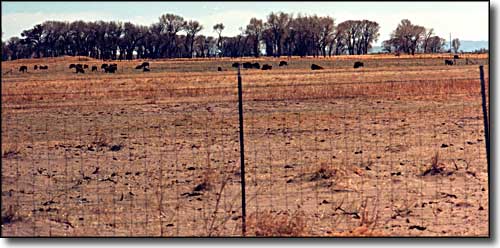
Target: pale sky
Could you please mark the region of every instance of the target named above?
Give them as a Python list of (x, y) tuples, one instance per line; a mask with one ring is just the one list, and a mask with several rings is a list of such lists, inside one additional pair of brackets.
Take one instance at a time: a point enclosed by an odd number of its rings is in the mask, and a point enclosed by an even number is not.
[(450, 32), (453, 38), (458, 38), (462, 40), (488, 40), (488, 21), (489, 7), (488, 2), (365, 2), (358, 1), (348, 2), (8, 2), (2, 1), (2, 41), (14, 36), (20, 36), (21, 31), (32, 27), (47, 20), (71, 21), (78, 20), (90, 21), (101, 20), (129, 21), (136, 24), (148, 25), (158, 21), (159, 16), (166, 13), (178, 14), (188, 20), (192, 19), (200, 22), (204, 27), (201, 34), (216, 36), (212, 28), (214, 24), (221, 22), (226, 26), (223, 35), (235, 35), (240, 33), (239, 28), (246, 26), (252, 17), (264, 19), (272, 11), (281, 11), (291, 13), (316, 14), (320, 16), (332, 16), (335, 20), (335, 24), (351, 19), (366, 19), (378, 22), (380, 26), (380, 36), (375, 45), (379, 45), (382, 41), (386, 40), (402, 19), (409, 19), (413, 23), (429, 28), (434, 28), (436, 34), (448, 40)]

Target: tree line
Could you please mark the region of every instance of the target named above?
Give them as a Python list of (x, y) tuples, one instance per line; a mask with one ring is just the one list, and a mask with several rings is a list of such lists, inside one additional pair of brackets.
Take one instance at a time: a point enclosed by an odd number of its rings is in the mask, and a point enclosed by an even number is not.
[[(75, 56), (87, 56), (99, 59), (128, 60), (136, 58), (141, 59), (172, 58), (266, 56), (327, 56), (347, 54), (352, 55), (367, 54), (373, 43), (378, 40), (380, 27), (377, 22), (368, 20), (348, 20), (337, 24), (331, 16), (304, 15), (300, 14), (296, 15), (280, 12), (271, 12), (265, 20), (251, 18), (246, 27), (240, 29), (240, 34), (233, 36), (224, 36), (224, 23), (218, 23), (211, 28), (216, 36), (207, 36), (199, 34), (205, 27), (196, 20), (186, 20), (177, 14), (165, 14), (159, 17), (158, 21), (148, 26), (134, 24), (129, 22), (103, 21), (88, 22), (80, 21), (69, 22), (53, 21), (46, 21), (22, 32), (20, 37), (13, 37), (2, 43), (2, 60), (13, 60), (23, 58), (57, 57), (66, 55)], [(415, 25), (405, 18), (393, 32), (389, 40), (383, 42), (384, 52), (390, 52), (414, 54), (418, 52), (434, 53), (443, 51), (445, 39), (435, 35), (431, 29)]]

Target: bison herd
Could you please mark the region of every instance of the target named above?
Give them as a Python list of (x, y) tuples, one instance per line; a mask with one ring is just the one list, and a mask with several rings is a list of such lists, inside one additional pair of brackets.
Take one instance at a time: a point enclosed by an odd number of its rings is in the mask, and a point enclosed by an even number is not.
[[(248, 62), (240, 63), (236, 62), (232, 64), (232, 67), (237, 68), (241, 66), (245, 69), (255, 69), (268, 70), (272, 70), (272, 65), (266, 64), (262, 65), (262, 68), (259, 63), (254, 63)], [(312, 64), (311, 66), (311, 70), (320, 70), (325, 69), (321, 66), (316, 64)], [(354, 64), (354, 68), (359, 68), (364, 66), (364, 63), (357, 60)], [(279, 67), (286, 66), (288, 66), (288, 62), (286, 61), (280, 61), (279, 63)], [(221, 67), (217, 67), (217, 71), (224, 71), (226, 70)]]
[[(253, 69), (268, 70), (272, 70), (272, 65), (266, 64), (261, 65), (257, 62), (253, 63), (249, 62), (240, 63), (236, 62), (232, 64), (232, 67), (237, 68), (241, 66), (245, 69)], [(102, 72), (107, 73), (114, 73), (118, 70), (118, 66), (116, 63), (110, 64), (103, 63), (100, 68)], [(75, 69), (76, 74), (80, 73), (84, 74), (86, 69), (89, 69), (89, 65), (85, 64), (70, 64), (68, 69)], [(144, 72), (150, 72), (150, 63), (146, 61), (135, 67), (135, 69), (140, 70)], [(444, 60), (445, 65), (450, 65), (456, 64), (456, 60), (461, 58), (459, 55), (454, 55), (453, 60), (449, 59)], [(48, 65), (34, 65), (33, 70), (48, 70)], [(355, 61), (353, 68), (355, 69), (359, 68), (364, 67), (364, 63), (360, 61)], [(321, 70), (325, 68), (321, 66), (316, 64), (311, 64), (311, 70)], [(24, 73), (28, 71), (28, 67), (24, 65), (19, 67), (19, 71)], [(279, 67), (288, 66), (288, 61), (279, 61)], [(92, 72), (97, 72), (99, 66), (93, 65), (90, 67)], [(217, 71), (227, 71), (220, 66), (217, 67)]]

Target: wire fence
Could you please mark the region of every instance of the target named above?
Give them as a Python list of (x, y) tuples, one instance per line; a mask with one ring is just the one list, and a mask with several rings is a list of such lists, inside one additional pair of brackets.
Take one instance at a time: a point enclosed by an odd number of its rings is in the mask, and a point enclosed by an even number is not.
[(243, 101), (245, 152), (246, 233), (242, 229), (242, 201), (237, 84), (212, 87), (138, 89), (99, 91), (89, 86), (79, 91), (63, 91), (58, 88), (41, 93), (19, 94), (6, 88), (2, 94), (2, 218), (3, 236), (268, 236), (487, 236), (489, 232), (488, 170), (486, 159), (479, 76), (417, 80), (407, 79), (384, 81), (348, 81), (305, 83), (283, 82), (279, 85), (246, 81), (243, 74)]

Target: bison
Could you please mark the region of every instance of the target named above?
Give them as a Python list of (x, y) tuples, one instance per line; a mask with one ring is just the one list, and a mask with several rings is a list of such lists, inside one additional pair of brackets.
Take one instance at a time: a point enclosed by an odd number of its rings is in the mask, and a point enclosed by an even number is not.
[(222, 68), (223, 67), (218, 67), (217, 70), (219, 71), (223, 71)]
[(240, 66), (240, 63), (236, 62), (232, 64), (232, 67), (237, 68)]
[(459, 55), (454, 55), (454, 59), (460, 59)]
[(252, 66), (252, 68), (256, 69), (260, 69), (261, 68), (260, 64), (256, 62), (257, 63), (253, 63)]
[(39, 67), (40, 70), (48, 70), (48, 66), (46, 65), (42, 66), (41, 64)]
[(38, 68), (38, 66), (36, 65), (34, 65), (34, 70), (37, 70)]
[(272, 66), (267, 64), (265, 64), (262, 66), (262, 70), (271, 70), (272, 68)]
[(246, 62), (242, 64), (243, 66), (243, 68), (247, 69), (251, 69), (252, 67), (252, 63), (248, 62)]
[(73, 68), (75, 68), (75, 72), (76, 74), (81, 73), (85, 73), (84, 68), (83, 70), (83, 65), (79, 64), (78, 64)]
[(115, 73), (117, 70), (118, 69), (117, 64), (108, 64), (110, 65), (105, 68), (104, 69), (106, 73)]
[(288, 66), (288, 63), (285, 61), (280, 61), (279, 65), (280, 67), (283, 66)]
[(143, 62), (142, 64), (135, 67), (135, 69), (139, 69), (148, 68), (149, 66), (149, 62)]
[(356, 61), (354, 64), (353, 68), (359, 68), (364, 66), (364, 63), (359, 61)]
[(88, 69), (90, 67), (86, 64), (84, 64), (83, 67), (84, 69)]
[(451, 65), (449, 66), (453, 65), (453, 61), (451, 60), (445, 60), (445, 65)]
[(93, 67), (92, 65), (91, 71), (93, 72), (98, 70), (98, 67), (94, 65)]
[(69, 67), (69, 69), (75, 68), (77, 66), (74, 64), (70, 64)]
[(324, 68), (318, 65), (314, 64), (311, 65), (311, 70), (320, 70), (324, 69)]
[(27, 66), (23, 65), (21, 67), (20, 65), (19, 71), (24, 72), (22, 73), (27, 72), (28, 68)]

